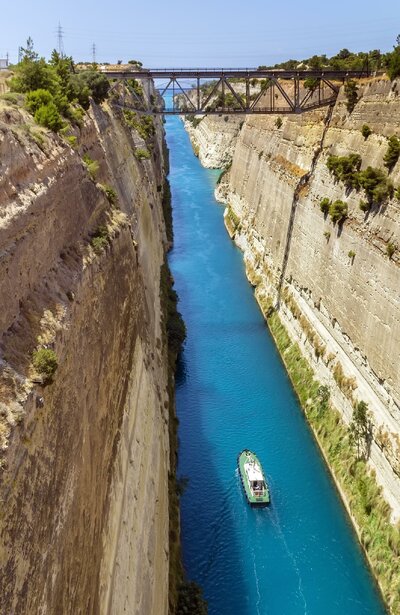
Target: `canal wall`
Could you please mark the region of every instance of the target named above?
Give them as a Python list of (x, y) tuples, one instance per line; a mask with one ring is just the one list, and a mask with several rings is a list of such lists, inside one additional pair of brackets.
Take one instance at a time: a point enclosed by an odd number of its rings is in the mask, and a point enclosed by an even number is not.
[[(160, 277), (169, 243), (164, 218), (165, 198), (163, 129), (161, 120), (155, 120), (154, 133), (146, 141), (111, 103), (92, 104), (79, 127), (73, 128), (68, 140), (34, 124), (32, 117), (19, 105), (2, 100), (0, 104), (0, 280), (1, 295), (0, 332), (0, 592), (2, 613), (110, 613), (164, 614), (168, 613), (169, 529), (170, 414), (173, 401)], [(51, 351), (58, 365), (50, 379), (31, 363), (37, 350)], [(148, 157), (134, 155), (147, 147)]]
[[(399, 194), (390, 189), (386, 198), (373, 198), (370, 206), (365, 207), (365, 190), (353, 188), (334, 176), (327, 167), (328, 156), (361, 155), (361, 171), (369, 167), (382, 170), (396, 189), (400, 182), (400, 162), (396, 162), (388, 172), (383, 160), (388, 150), (388, 138), (397, 133), (400, 127), (399, 83), (381, 79), (373, 79), (359, 84), (358, 101), (351, 113), (347, 109), (345, 92), (341, 90), (334, 108), (314, 111), (297, 116), (248, 116), (236, 133), (230, 126), (231, 118), (204, 118), (196, 125), (186, 122), (195, 150), (202, 162), (224, 163), (226, 168), (216, 189), (217, 199), (226, 205), (224, 217), (228, 232), (243, 252), (247, 277), (254, 287), (257, 300), (266, 318), (274, 309), (291, 339), (296, 343), (319, 383), (329, 388), (331, 404), (337, 409), (344, 425), (350, 425), (355, 405), (361, 401), (367, 402), (372, 422), (372, 440), (369, 444), (368, 463), (391, 510), (391, 520), (395, 525), (400, 517), (400, 374), (398, 367), (400, 332), (399, 286), (400, 206)], [(333, 202), (339, 200), (347, 204), (347, 218), (340, 223), (333, 223), (331, 217), (320, 209), (323, 198)], [(386, 582), (381, 583), (388, 602), (394, 600)], [(213, 138), (217, 131), (225, 133), (225, 138)], [(399, 575), (394, 565), (390, 577)], [(364, 124), (371, 130), (365, 137)], [(360, 519), (353, 519), (360, 529)]]

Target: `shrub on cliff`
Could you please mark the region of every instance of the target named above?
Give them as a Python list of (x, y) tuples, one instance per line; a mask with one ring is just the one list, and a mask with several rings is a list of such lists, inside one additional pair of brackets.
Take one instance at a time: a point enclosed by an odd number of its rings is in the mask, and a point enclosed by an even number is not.
[(369, 200), (377, 203), (381, 203), (393, 194), (393, 185), (388, 179), (387, 175), (382, 170), (368, 166), (366, 169), (358, 173), (356, 178), (357, 180), (357, 187), (363, 188)]
[(95, 103), (99, 104), (107, 99), (110, 86), (107, 76), (94, 70), (88, 70), (77, 74), (71, 74), (70, 81), (71, 99), (77, 99), (79, 103), (84, 109), (88, 109), (90, 104), (89, 97), (91, 96)]
[(390, 172), (397, 162), (399, 158), (400, 154), (400, 139), (396, 135), (392, 135), (388, 141), (388, 148), (383, 160), (384, 160), (384, 164)]
[(325, 197), (321, 200), (320, 204), (320, 208), (321, 210), (324, 214), (325, 215), (329, 213), (331, 202), (327, 197)]
[(142, 148), (138, 148), (135, 152), (135, 157), (139, 160), (143, 160), (150, 159), (151, 155), (149, 151), (146, 149)]
[(179, 595), (176, 615), (207, 615), (208, 610), (206, 601), (202, 598), (202, 590), (198, 584), (194, 582), (184, 582), (179, 588)]
[(349, 113), (353, 111), (358, 100), (358, 87), (355, 81), (350, 80), (345, 83), (344, 90), (346, 97), (346, 107)]
[(332, 173), (336, 180), (342, 181), (348, 187), (354, 187), (357, 182), (357, 174), (361, 166), (362, 160), (360, 154), (351, 154), (347, 156), (340, 156), (330, 155), (328, 156), (327, 165), (328, 170)]
[(167, 178), (164, 181), (163, 193), (162, 198), (162, 207), (167, 237), (168, 241), (173, 242), (173, 221), (172, 216), (171, 193), (170, 184)]
[(350, 443), (355, 447), (358, 460), (359, 458), (368, 458), (369, 456), (370, 448), (372, 440), (372, 424), (370, 414), (368, 410), (368, 405), (365, 401), (360, 401), (355, 404), (353, 412), (352, 419), (349, 429)]
[(33, 365), (36, 371), (42, 376), (43, 380), (43, 384), (49, 384), (52, 380), (55, 372), (58, 366), (58, 362), (57, 357), (54, 351), (50, 349), (46, 348), (41, 348), (33, 352)]
[(391, 259), (396, 250), (396, 245), (392, 242), (388, 242), (386, 246), (386, 252), (389, 258), (390, 259)]
[(115, 206), (118, 202), (118, 196), (116, 191), (112, 186), (108, 185), (102, 185), (101, 187), (110, 205)]
[(344, 221), (347, 216), (348, 211), (348, 207), (346, 203), (340, 200), (337, 200), (330, 204), (329, 209), (329, 214), (334, 225), (337, 221), (339, 223)]
[(313, 91), (318, 87), (320, 80), (317, 78), (313, 78), (309, 77), (305, 79), (303, 83), (304, 87), (305, 88), (310, 90)]
[(167, 264), (165, 262), (160, 269), (160, 295), (162, 300), (165, 329), (167, 336), (170, 366), (174, 368), (177, 356), (181, 350), (186, 337), (186, 327), (182, 317), (178, 309), (178, 296), (173, 287), (173, 279)]
[(123, 109), (123, 114), (126, 124), (132, 129), (137, 131), (140, 136), (145, 140), (147, 140), (153, 136), (155, 132), (155, 128), (154, 123), (152, 116), (148, 115), (139, 115), (133, 111), (129, 109)]
[(57, 132), (65, 125), (60, 114), (54, 102), (49, 102), (48, 104), (40, 106), (37, 110), (34, 115), (35, 120), (38, 124)]
[(99, 162), (92, 159), (91, 158), (88, 154), (84, 154), (82, 158), (83, 161), (86, 166), (87, 169), (92, 180), (95, 180), (97, 174), (99, 170)]
[(94, 250), (97, 254), (101, 253), (110, 243), (110, 236), (108, 228), (104, 225), (100, 225), (96, 230), (91, 239), (91, 244)]
[(362, 136), (363, 136), (365, 140), (372, 134), (372, 131), (370, 127), (366, 124), (364, 124), (361, 129)]
[(25, 99), (27, 110), (34, 114), (38, 109), (40, 107), (54, 101), (53, 96), (48, 90), (42, 89), (38, 89), (28, 93)]

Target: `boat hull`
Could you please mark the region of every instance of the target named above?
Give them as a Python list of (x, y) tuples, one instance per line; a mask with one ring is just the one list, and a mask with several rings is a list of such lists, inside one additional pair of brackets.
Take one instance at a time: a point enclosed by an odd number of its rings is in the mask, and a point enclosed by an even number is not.
[[(262, 467), (256, 455), (247, 449), (244, 449), (238, 456), (238, 467), (243, 489), (249, 505), (254, 508), (262, 508), (267, 507), (270, 503), (270, 497), (268, 487)], [(265, 486), (265, 493), (259, 496), (255, 496), (251, 488), (249, 479), (245, 469), (245, 463), (256, 464), (262, 476)]]

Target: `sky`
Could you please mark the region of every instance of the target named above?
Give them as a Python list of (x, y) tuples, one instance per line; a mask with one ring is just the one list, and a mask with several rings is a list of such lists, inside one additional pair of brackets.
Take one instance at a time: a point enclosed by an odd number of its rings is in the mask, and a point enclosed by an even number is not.
[[(262, 64), (271, 65), (290, 58), (301, 60), (315, 54), (333, 55), (343, 48), (358, 51), (372, 49), (391, 50), (400, 31), (400, 0), (296, 0), (254, 0), (250, 2), (235, 0), (204, 0), (195, 3), (188, 0), (144, 0), (138, 1), (118, 0), (106, 2), (102, 0), (20, 0), (7, 3), (7, 18), (3, 7), (0, 34), (0, 58), (8, 52), (12, 62), (17, 60), (19, 46), (24, 45), (29, 35), (33, 38), (35, 48), (41, 56), (49, 57), (52, 49), (58, 47), (57, 27), (62, 24), (64, 52), (78, 61), (91, 61), (95, 44), (96, 62), (125, 62), (131, 59), (141, 60), (146, 67), (253, 67)], [(0, 0), (0, 5), (6, 6), (6, 0)]]

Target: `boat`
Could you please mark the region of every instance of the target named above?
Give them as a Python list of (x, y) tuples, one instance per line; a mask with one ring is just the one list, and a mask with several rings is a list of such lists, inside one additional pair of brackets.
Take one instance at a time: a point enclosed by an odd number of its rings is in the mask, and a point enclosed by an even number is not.
[(238, 467), (243, 487), (248, 503), (253, 507), (265, 507), (269, 505), (270, 501), (270, 496), (268, 487), (261, 464), (255, 453), (245, 448), (238, 456)]

